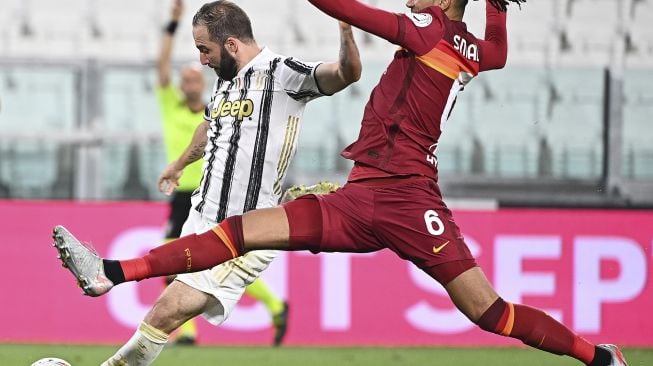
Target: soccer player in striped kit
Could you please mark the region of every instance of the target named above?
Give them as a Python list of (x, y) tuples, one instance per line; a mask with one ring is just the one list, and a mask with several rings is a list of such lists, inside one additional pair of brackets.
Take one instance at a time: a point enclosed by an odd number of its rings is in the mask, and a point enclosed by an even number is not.
[[(171, 13), (171, 18), (163, 33), (159, 58), (157, 63), (158, 79), (159, 83), (156, 89), (157, 98), (159, 102), (166, 152), (169, 162), (176, 160), (184, 151), (198, 124), (202, 122), (206, 106), (202, 98), (205, 85), (204, 76), (199, 63), (188, 64), (182, 68), (180, 85), (177, 89), (171, 82), (171, 60), (175, 33), (183, 11), (183, 0), (174, 0)], [(192, 206), (191, 199), (193, 193), (199, 185), (202, 175), (202, 160), (198, 159), (184, 168), (184, 175), (178, 180), (176, 190), (171, 194), (169, 219), (166, 231), (166, 240), (179, 238)], [(261, 278), (257, 279), (245, 288), (245, 292), (251, 297), (264, 304), (271, 316), (275, 331), (273, 345), (280, 345), (286, 333), (288, 312), (288, 304), (276, 295)], [(197, 328), (194, 320), (190, 319), (180, 327), (176, 333), (175, 344), (194, 344), (197, 337)], [(166, 277), (166, 283), (170, 284), (175, 277)]]
[[(203, 174), (199, 187), (192, 195), (192, 208), (182, 230), (182, 236), (206, 232), (228, 216), (237, 215), (254, 209), (277, 206), (281, 198), (283, 182), (297, 146), (297, 140), (306, 103), (319, 97), (336, 93), (360, 78), (361, 64), (350, 25), (340, 23), (340, 54), (337, 63), (304, 62), (277, 54), (266, 47), (260, 47), (254, 39), (249, 18), (241, 8), (229, 1), (216, 1), (200, 7), (193, 20), (193, 34), (201, 63), (214, 69), (218, 77), (214, 86), (211, 100), (204, 114), (204, 121), (197, 127), (190, 144), (178, 159), (168, 165), (159, 179), (160, 189), (169, 195), (179, 183), (184, 168), (203, 157)], [(276, 249), (251, 252), (234, 260), (201, 272), (180, 274), (164, 291), (130, 340), (102, 365), (111, 366), (149, 366), (163, 349), (171, 332), (200, 313), (212, 324), (219, 325), (227, 319), (248, 285), (255, 281), (277, 255)], [(333, 185), (319, 184), (298, 190), (319, 194), (329, 192)], [(193, 259), (188, 256), (189, 266)]]
[[(593, 345), (540, 310), (528, 306), (506, 302), (496, 293), (471, 254), (449, 210), (443, 201), (437, 182), (436, 146), (459, 93), (479, 72), (502, 68), (507, 59), (506, 0), (486, 0), (486, 28), (484, 41), (468, 32), (462, 20), (468, 0), (408, 0), (406, 4), (412, 11), (407, 15), (395, 14), (368, 6), (355, 0), (308, 0), (314, 5), (331, 16), (381, 37), (400, 46), (367, 103), (358, 140), (344, 150), (343, 156), (356, 162), (346, 185), (334, 193), (322, 196), (305, 195), (280, 207), (253, 211), (241, 216), (231, 216), (207, 233), (183, 238), (163, 248), (154, 250), (144, 257), (123, 261), (100, 260), (87, 250), (62, 227), (55, 228), (55, 240), (69, 265), (96, 261), (91, 265), (84, 265), (83, 275), (76, 275), (88, 294), (96, 296), (106, 292), (117, 283), (180, 272), (198, 271), (257, 249), (308, 250), (314, 252), (370, 252), (387, 248), (413, 263), (443, 285), (458, 309), (481, 328), (489, 332), (518, 339), (528, 345), (554, 354), (570, 356), (589, 366), (624, 366), (626, 362), (616, 345)], [(191, 253), (192, 263), (189, 269), (185, 252)]]

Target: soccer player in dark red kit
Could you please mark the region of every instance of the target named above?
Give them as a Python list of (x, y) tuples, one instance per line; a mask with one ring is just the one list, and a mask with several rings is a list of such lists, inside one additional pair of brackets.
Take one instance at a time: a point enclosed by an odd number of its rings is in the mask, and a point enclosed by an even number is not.
[(496, 293), (471, 254), (449, 210), (443, 201), (437, 182), (437, 145), (458, 93), (480, 72), (504, 67), (507, 58), (506, 0), (487, 0), (485, 40), (481, 40), (468, 32), (462, 20), (468, 0), (408, 0), (410, 15), (401, 15), (370, 7), (355, 0), (308, 0), (325, 13), (400, 46), (367, 103), (358, 140), (345, 149), (341, 156), (356, 161), (346, 185), (334, 193), (322, 196), (307, 195), (279, 207), (252, 211), (240, 216), (231, 216), (205, 234), (187, 236), (153, 250), (145, 257), (122, 261), (104, 260), (96, 256), (61, 226), (56, 227), (54, 233), (55, 243), (64, 261), (89, 296), (100, 296), (121, 282), (206, 269), (250, 251), (259, 249), (308, 250), (315, 252), (370, 252), (388, 248), (404, 259), (409, 260), (444, 286), (457, 308), (481, 328), (490, 332), (519, 339), (526, 344), (551, 353), (570, 356), (590, 366), (628, 365), (615, 345), (593, 345), (538, 309), (505, 301)]

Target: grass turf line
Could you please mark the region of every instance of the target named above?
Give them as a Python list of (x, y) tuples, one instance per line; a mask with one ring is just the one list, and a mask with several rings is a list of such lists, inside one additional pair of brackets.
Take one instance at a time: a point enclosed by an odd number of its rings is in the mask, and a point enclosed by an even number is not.
[[(481, 364), (485, 366), (565, 366), (580, 365), (580, 363), (567, 357), (561, 357), (530, 349), (520, 348), (341, 348), (328, 347), (322, 348), (285, 347), (276, 349), (264, 347), (192, 347), (172, 346), (166, 348), (154, 364), (156, 366), (167, 366), (190, 365), (194, 366), (215, 365), (219, 362), (241, 366), (308, 366), (332, 366), (369, 366), (425, 365), (442, 366), (477, 366)], [(37, 359), (47, 357), (58, 357), (67, 360), (74, 366), (97, 366), (117, 350), (119, 346), (37, 345), (0, 344), (0, 364), (10, 366), (28, 366)], [(650, 349), (626, 349), (625, 353), (630, 366), (653, 366), (653, 348)]]

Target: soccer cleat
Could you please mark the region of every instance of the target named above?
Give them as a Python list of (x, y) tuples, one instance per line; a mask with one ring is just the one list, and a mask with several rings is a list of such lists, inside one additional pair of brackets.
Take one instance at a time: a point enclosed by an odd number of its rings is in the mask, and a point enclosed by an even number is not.
[(601, 344), (596, 346), (606, 350), (610, 353), (612, 358), (611, 363), (607, 366), (628, 366), (624, 356), (620, 350), (616, 345), (610, 344)]
[(53, 230), (54, 246), (59, 253), (58, 258), (62, 261), (62, 265), (70, 271), (75, 277), (79, 285), (83, 290), (85, 295), (96, 297), (102, 295), (110, 290), (115, 285), (105, 276), (102, 260), (94, 249), (89, 245), (85, 245), (75, 238), (68, 230), (61, 226), (56, 226)]
[(285, 191), (281, 201), (283, 203), (293, 200), (303, 195), (309, 194), (322, 195), (334, 192), (341, 187), (339, 185), (328, 181), (323, 181), (311, 186), (297, 185), (293, 186)]
[(180, 335), (182, 336), (177, 337), (174, 342), (175, 345), (186, 346), (191, 346), (196, 345), (197, 342), (195, 337), (193, 337), (189, 335)]
[(273, 344), (276, 347), (280, 346), (285, 336), (287, 330), (288, 320), (289, 306), (287, 302), (284, 301), (283, 308), (280, 313), (273, 315), (273, 324), (275, 331), (274, 339)]

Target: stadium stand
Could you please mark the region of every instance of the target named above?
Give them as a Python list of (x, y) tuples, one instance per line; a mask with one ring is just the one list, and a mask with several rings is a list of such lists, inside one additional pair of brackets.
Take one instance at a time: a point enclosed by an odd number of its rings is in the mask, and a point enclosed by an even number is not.
[(23, 66), (18, 68), (0, 70), (0, 97), (1, 95), (0, 130), (32, 137), (31, 141), (13, 140), (0, 141), (0, 171), (2, 175), (0, 180), (13, 195), (28, 197), (43, 198), (51, 197), (57, 182), (64, 181), (62, 165), (70, 163), (69, 146), (60, 144), (52, 135), (60, 135), (74, 130), (76, 102), (74, 74), (68, 69), (59, 67), (46, 71), (36, 67)]
[[(606, 68), (612, 68), (618, 78), (622, 59), (626, 68), (623, 81), (623, 175), (629, 179), (645, 180), (653, 178), (653, 153), (650, 148), (651, 124), (647, 118), (653, 111), (652, 71), (653, 61), (653, 0), (534, 0), (509, 16), (510, 53), (506, 70), (479, 76), (459, 97), (438, 149), (440, 171), (456, 176), (477, 175), (507, 178), (552, 177), (566, 179), (598, 179), (602, 175)], [(0, 128), (12, 134), (63, 132), (107, 132), (115, 138), (103, 139), (100, 198), (159, 197), (152, 183), (164, 161), (159, 140), (158, 112), (153, 93), (152, 62), (157, 52), (160, 31), (168, 10), (157, 0), (65, 0), (54, 2), (35, 0), (4, 0), (0, 20)], [(337, 96), (312, 103), (307, 107), (294, 171), (342, 171), (349, 165), (338, 158), (338, 151), (356, 138), (364, 104), (396, 46), (356, 30), (364, 65), (363, 79), (353, 88)], [(337, 24), (302, 0), (258, 1), (243, 0), (238, 3), (250, 13), (258, 41), (279, 53), (292, 54), (307, 61), (332, 60), (338, 52)], [(74, 163), (75, 142), (19, 143), (0, 138), (0, 193), (20, 197), (53, 195), (53, 181), (65, 181), (66, 164), (57, 164), (57, 153)], [(185, 0), (187, 10), (178, 33), (174, 57), (179, 63), (198, 59), (189, 25), (193, 12), (203, 0)], [(484, 7), (478, 2), (469, 2), (466, 18), (471, 30), (482, 36), (484, 27)], [(86, 68), (62, 67), (52, 65), (84, 65), (91, 60), (100, 60), (99, 84), (89, 80)], [(396, 0), (368, 0), (370, 4), (399, 12), (405, 11), (404, 3)], [(28, 59), (44, 64), (28, 68), (15, 66)], [(43, 156), (47, 168), (35, 169), (36, 156)], [(87, 104), (95, 92), (100, 108), (89, 108)], [(84, 84), (91, 96), (77, 96), (79, 86)], [(131, 136), (126, 141), (115, 141), (120, 134)], [(36, 101), (38, 108), (29, 108)]]
[(610, 62), (617, 46), (621, 45), (618, 38), (623, 36), (620, 29), (623, 7), (621, 1), (605, 0), (592, 1), (584, 0), (574, 0), (570, 2), (568, 17), (564, 26), (562, 48), (565, 52), (565, 60), (573, 64), (592, 65), (601, 65)]
[(603, 122), (603, 88), (604, 79), (602, 69), (593, 69), (576, 69), (558, 70), (551, 76), (554, 88), (551, 105), (550, 116), (546, 121), (545, 133), (553, 154), (554, 176), (578, 178), (596, 178), (601, 174)]
[[(143, 69), (124, 68), (112, 70), (104, 74), (104, 79), (102, 85), (103, 105), (105, 124), (108, 131), (118, 134), (128, 132), (147, 136), (156, 136), (161, 134), (161, 124), (156, 122), (159, 118), (158, 106), (153, 95), (156, 82), (153, 70)], [(157, 196), (158, 192), (156, 185), (152, 184), (158, 177), (161, 167), (165, 165), (165, 153), (161, 143), (154, 143), (146, 138), (143, 142), (133, 141), (129, 144), (125, 144), (118, 141), (112, 142), (105, 147), (107, 155), (104, 166), (104, 183), (110, 198), (121, 198), (138, 197), (145, 192), (147, 198)]]
[(653, 83), (653, 76), (650, 71), (642, 69), (627, 70), (625, 75), (624, 92), (625, 101), (623, 134), (624, 144), (624, 175), (632, 179), (653, 179), (653, 147), (651, 143), (653, 139), (653, 124), (651, 120), (653, 113), (653, 91), (651, 87)]

